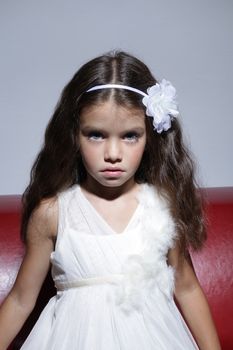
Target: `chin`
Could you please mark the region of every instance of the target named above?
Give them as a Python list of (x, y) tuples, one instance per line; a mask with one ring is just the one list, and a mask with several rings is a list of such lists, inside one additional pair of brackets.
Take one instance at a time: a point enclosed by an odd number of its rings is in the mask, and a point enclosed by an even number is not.
[(110, 181), (102, 182), (100, 183), (99, 181), (100, 185), (101, 185), (105, 187), (118, 187), (122, 186), (127, 182), (121, 182), (112, 180)]
[(121, 178), (121, 180), (117, 179), (111, 179), (103, 181), (98, 181), (100, 185), (105, 186), (103, 187), (114, 188), (121, 187), (125, 185), (131, 181), (131, 179), (126, 179), (122, 180)]

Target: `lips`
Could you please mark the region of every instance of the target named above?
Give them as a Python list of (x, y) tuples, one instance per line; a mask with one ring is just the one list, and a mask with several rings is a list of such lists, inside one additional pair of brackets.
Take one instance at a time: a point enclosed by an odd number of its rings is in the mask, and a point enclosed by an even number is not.
[(121, 171), (122, 172), (124, 171), (120, 168), (107, 168), (101, 171), (103, 172), (108, 171), (113, 171), (111, 172), (117, 171)]
[(102, 172), (105, 176), (110, 177), (117, 177), (121, 176), (124, 171), (120, 168), (107, 168), (101, 171), (101, 174)]

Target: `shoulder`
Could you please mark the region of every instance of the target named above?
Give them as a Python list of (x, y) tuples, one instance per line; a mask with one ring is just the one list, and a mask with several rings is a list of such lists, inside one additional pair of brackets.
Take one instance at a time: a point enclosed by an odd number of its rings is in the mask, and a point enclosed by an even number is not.
[(27, 242), (37, 241), (41, 240), (50, 239), (54, 239), (57, 233), (58, 219), (58, 202), (57, 195), (48, 199), (43, 199), (39, 204), (34, 210), (30, 218), (28, 223), (27, 236)]

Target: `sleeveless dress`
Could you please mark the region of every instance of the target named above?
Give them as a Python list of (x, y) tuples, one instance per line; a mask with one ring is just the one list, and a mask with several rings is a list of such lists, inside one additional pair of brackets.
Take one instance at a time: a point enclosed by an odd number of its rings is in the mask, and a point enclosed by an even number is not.
[(59, 213), (59, 220), (57, 237), (55, 249), (51, 254), (52, 274), (57, 291), (57, 295), (51, 298), (20, 350), (177, 350), (189, 350), (198, 348), (173, 299), (174, 279), (175, 270), (168, 265), (166, 256), (169, 248), (173, 246), (176, 238), (175, 227), (170, 215), (165, 201), (150, 184), (141, 184), (138, 196), (138, 205), (126, 228), (120, 233), (116, 233), (101, 216), (84, 195), (79, 185), (74, 186), (58, 195)]

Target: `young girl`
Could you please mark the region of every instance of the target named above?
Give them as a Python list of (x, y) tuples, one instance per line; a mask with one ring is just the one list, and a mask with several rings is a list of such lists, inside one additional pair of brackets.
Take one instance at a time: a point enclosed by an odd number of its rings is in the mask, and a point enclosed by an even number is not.
[[(143, 63), (134, 57), (123, 52), (114, 52), (97, 58), (84, 65), (65, 88), (52, 118), (46, 130), (44, 145), (37, 158), (32, 170), (30, 183), (23, 196), (22, 236), (26, 246), (26, 253), (15, 283), (0, 310), (0, 350), (5, 350), (22, 326), (33, 308), (45, 277), (50, 267), (58, 295), (51, 298), (21, 349), (26, 350), (165, 350), (193, 349), (212, 350), (221, 349), (206, 300), (190, 263), (188, 248), (200, 248), (205, 238), (201, 208), (194, 182), (193, 164), (182, 140), (175, 89), (167, 80), (158, 82)], [(184, 317), (182, 317), (174, 301), (174, 296)]]

